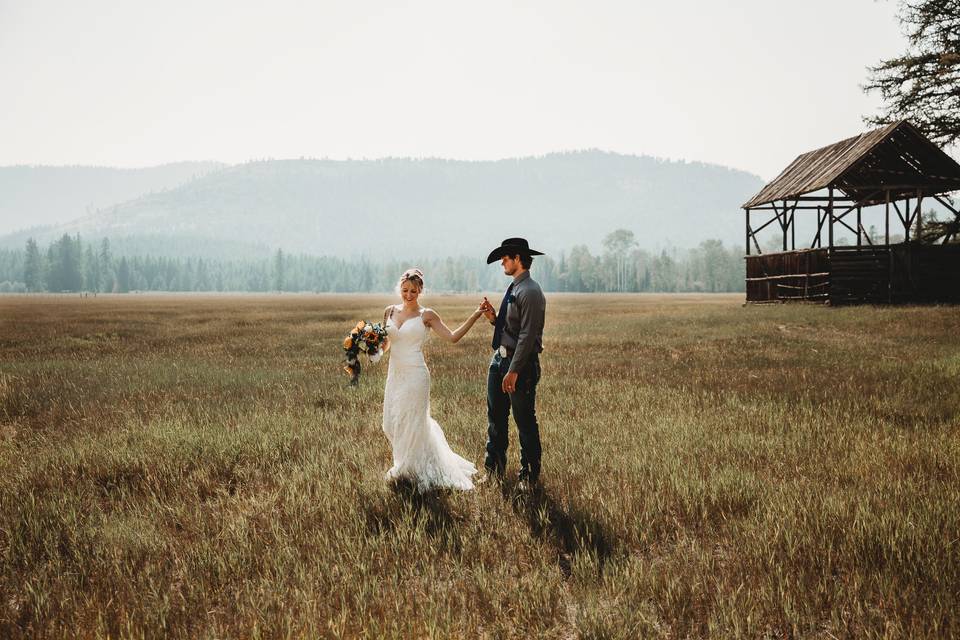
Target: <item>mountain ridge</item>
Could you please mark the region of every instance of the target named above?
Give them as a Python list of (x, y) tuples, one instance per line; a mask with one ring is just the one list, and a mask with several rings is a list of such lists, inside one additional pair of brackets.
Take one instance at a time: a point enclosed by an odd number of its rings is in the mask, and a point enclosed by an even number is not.
[(0, 236), (33, 227), (48, 226), (68, 222), (98, 209), (140, 197), (150, 192), (174, 187), (228, 165), (209, 161), (183, 161), (142, 168), (124, 168), (78, 165), (47, 166), (43, 165), (12, 165), (0, 167)]
[(0, 246), (21, 246), (28, 236), (42, 242), (67, 233), (89, 237), (167, 237), (172, 244), (179, 238), (206, 238), (241, 246), (278, 248), (288, 252), (344, 256), (362, 253), (377, 254), (432, 255), (440, 249), (451, 255), (478, 252), (508, 236), (519, 235), (552, 252), (582, 243), (597, 248), (605, 235), (617, 227), (635, 231), (640, 247), (693, 246), (710, 237), (740, 243), (743, 231), (734, 216), (740, 204), (764, 184), (758, 176), (719, 165), (586, 150), (489, 161), (454, 160), (439, 158), (388, 158), (369, 160), (296, 159), (265, 160), (222, 166), (178, 185), (107, 206), (63, 224), (20, 231), (0, 238)]

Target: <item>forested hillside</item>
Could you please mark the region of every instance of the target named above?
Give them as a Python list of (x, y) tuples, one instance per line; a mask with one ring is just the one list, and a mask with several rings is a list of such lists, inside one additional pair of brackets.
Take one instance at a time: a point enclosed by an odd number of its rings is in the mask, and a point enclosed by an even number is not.
[(133, 252), (180, 257), (240, 258), (280, 249), (288, 253), (343, 257), (369, 256), (373, 261), (403, 256), (483, 255), (505, 237), (522, 235), (551, 256), (582, 243), (598, 251), (605, 234), (620, 227), (635, 233), (638, 247), (653, 252), (666, 247), (694, 247), (704, 240), (718, 239), (732, 246), (742, 241), (741, 203), (763, 186), (759, 177), (724, 167), (591, 151), (487, 162), (442, 160), (391, 159), (364, 161), (292, 160), (253, 162), (216, 171), (177, 187), (106, 207), (67, 224), (10, 235), (0, 240), (0, 248), (21, 249), (29, 236), (44, 244), (59, 239), (64, 233), (141, 247)]
[(44, 166), (16, 166), (0, 167), (0, 235), (20, 230), (64, 223), (94, 213), (98, 210), (155, 192), (173, 188), (226, 166), (216, 162), (181, 162), (139, 169), (75, 166), (52, 167)]

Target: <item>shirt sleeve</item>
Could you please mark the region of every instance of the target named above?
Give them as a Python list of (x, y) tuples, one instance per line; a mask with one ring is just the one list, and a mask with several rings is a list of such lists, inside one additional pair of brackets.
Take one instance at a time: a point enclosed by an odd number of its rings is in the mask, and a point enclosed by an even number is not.
[(537, 337), (542, 335), (545, 311), (545, 298), (540, 290), (530, 290), (525, 288), (516, 294), (516, 301), (520, 318), (520, 327), (517, 338), (517, 344), (508, 371), (510, 373), (518, 372), (523, 369), (537, 350)]

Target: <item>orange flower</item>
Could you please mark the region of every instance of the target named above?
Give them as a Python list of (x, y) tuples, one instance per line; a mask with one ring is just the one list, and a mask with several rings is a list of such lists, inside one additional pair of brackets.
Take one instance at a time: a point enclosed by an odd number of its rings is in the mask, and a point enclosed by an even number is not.
[(366, 325), (365, 321), (362, 321), (362, 320), (357, 323), (356, 328), (357, 331), (362, 331)]
[(353, 340), (352, 336), (349, 336), (344, 339), (344, 344), (343, 342), (344, 349), (350, 349), (353, 345)]
[(344, 366), (343, 369), (347, 374), (352, 376), (353, 375), (353, 371), (351, 367), (349, 366)]

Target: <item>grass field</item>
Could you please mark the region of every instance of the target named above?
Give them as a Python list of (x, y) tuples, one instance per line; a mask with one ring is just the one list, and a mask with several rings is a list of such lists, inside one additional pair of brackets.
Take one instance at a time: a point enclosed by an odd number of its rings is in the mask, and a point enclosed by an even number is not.
[[(339, 637), (771, 637), (960, 637), (960, 315), (955, 307), (851, 308), (741, 305), (742, 296), (549, 296), (539, 404), (544, 452), (543, 491), (529, 495), (516, 492), (515, 427), (506, 483), (469, 493), (415, 493), (383, 483), (391, 452), (379, 426), (385, 364), (365, 367), (360, 388), (349, 389), (339, 363), (341, 338), (358, 319), (378, 320), (387, 296), (281, 296), (267, 297), (0, 297), (0, 636)], [(425, 349), (433, 377), (432, 410), (454, 448), (479, 464), (485, 438), (484, 380), (491, 328), (479, 325), (459, 346), (431, 340)], [(428, 296), (423, 300), (454, 326), (472, 309), (473, 297)]]

